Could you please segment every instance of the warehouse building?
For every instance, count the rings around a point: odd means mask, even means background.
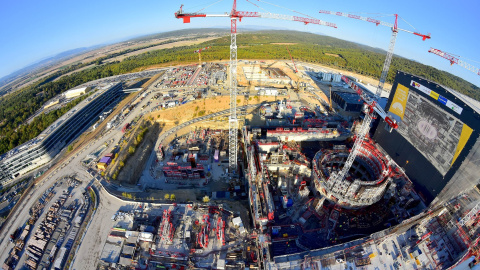
[[[48,162],[56,156],[59,152],[87,129],[93,122],[97,120],[97,116],[108,106],[114,102],[123,94],[121,82],[116,84],[111,84],[101,89],[72,109],[42,132],[39,136],[11,150],[0,157],[0,185],[3,186],[10,184],[18,177]]]
[[[89,87],[83,87],[81,88],[80,88],[69,90],[65,92],[64,93],[65,98],[70,99],[70,98],[74,98],[87,93],[92,89]]]

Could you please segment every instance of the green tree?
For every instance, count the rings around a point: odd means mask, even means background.
[[[170,198],[170,194],[165,194],[164,197],[165,200],[169,200]]]
[[[132,155],[134,154],[136,149],[135,148],[134,146],[130,146],[128,149],[128,153]]]
[[[204,203],[208,203],[210,200],[209,196],[204,196],[202,200]]]
[[[176,197],[175,194],[171,194],[170,196],[170,200],[173,201],[175,201]]]

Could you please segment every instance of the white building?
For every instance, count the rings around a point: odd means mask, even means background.
[[[66,99],[77,97],[81,95],[85,94],[91,90],[91,88],[89,87],[81,87],[83,88],[79,88],[66,91],[64,94]]]

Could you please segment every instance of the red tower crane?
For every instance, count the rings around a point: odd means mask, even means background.
[[[480,69],[473,66],[472,65],[461,60],[459,56],[454,55],[440,50],[438,49],[430,48],[429,52],[437,55],[446,59],[450,61],[451,65],[456,64],[457,64],[477,74],[478,75],[480,75]]]
[[[396,129],[398,126],[395,120],[388,117],[386,113],[383,109],[377,102],[382,93],[384,84],[386,80],[393,55],[396,40],[398,32],[402,31],[422,37],[422,40],[430,39],[430,34],[422,34],[418,32],[398,28],[398,14],[394,14],[395,20],[394,24],[381,21],[371,18],[347,13],[322,10],[319,13],[335,15],[355,19],[361,20],[373,23],[377,25],[383,25],[391,28],[392,34],[389,47],[382,71],[378,86],[374,97],[371,97],[367,94],[359,87],[345,76],[341,78],[359,94],[364,101],[368,108],[363,122],[356,136],[356,139],[351,151],[341,171],[331,176],[333,181],[343,181],[347,173],[350,169],[357,155],[362,148],[362,145],[366,135],[369,131],[371,122],[376,118],[375,112],[386,121],[390,127]]]
[[[267,18],[302,22],[305,24],[317,24],[336,28],[336,25],[332,23],[322,21],[317,19],[277,14],[271,13],[240,11],[237,10],[236,0],[233,0],[233,5],[230,13],[218,14],[194,13],[185,13],[183,10],[183,5],[181,5],[179,10],[175,14],[175,18],[182,19],[184,23],[190,23],[191,18],[204,17],[229,17],[231,20],[231,34],[230,57],[230,100],[229,133],[229,172],[232,173],[236,172],[237,168],[237,155],[238,125],[238,121],[236,113],[236,107],[237,83],[236,79],[237,65],[237,47],[236,43],[237,23],[237,18],[240,22],[243,17]]]

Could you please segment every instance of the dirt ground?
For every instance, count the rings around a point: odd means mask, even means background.
[[[200,116],[214,113],[220,111],[225,110],[229,108],[229,101],[231,99],[227,96],[219,96],[211,98],[198,100],[180,106],[151,113],[146,115],[148,117],[152,116],[154,120],[161,123],[165,123],[164,131],[176,125]],[[257,104],[266,101],[275,101],[275,97],[269,96],[262,96],[257,98],[253,97],[249,100],[248,104]],[[244,96],[237,96],[237,106],[242,106],[244,101]],[[285,97],[278,96],[277,100]],[[178,113],[180,108],[182,113]]]
[[[313,95],[309,93],[303,91],[299,93],[299,97],[302,101],[302,99],[306,101],[310,104],[321,106],[323,106],[326,102],[327,104],[329,103],[329,99],[323,92],[319,91],[316,93],[323,99],[324,103],[323,103],[320,101]]]
[[[208,37],[210,38],[205,38],[193,40],[184,41],[180,41],[167,44],[159,45],[129,53],[105,60],[106,63],[117,61],[121,61],[126,58],[132,56],[144,53],[149,51],[177,47],[184,46],[188,46],[192,45],[197,44],[215,39],[219,38],[217,37]]]

